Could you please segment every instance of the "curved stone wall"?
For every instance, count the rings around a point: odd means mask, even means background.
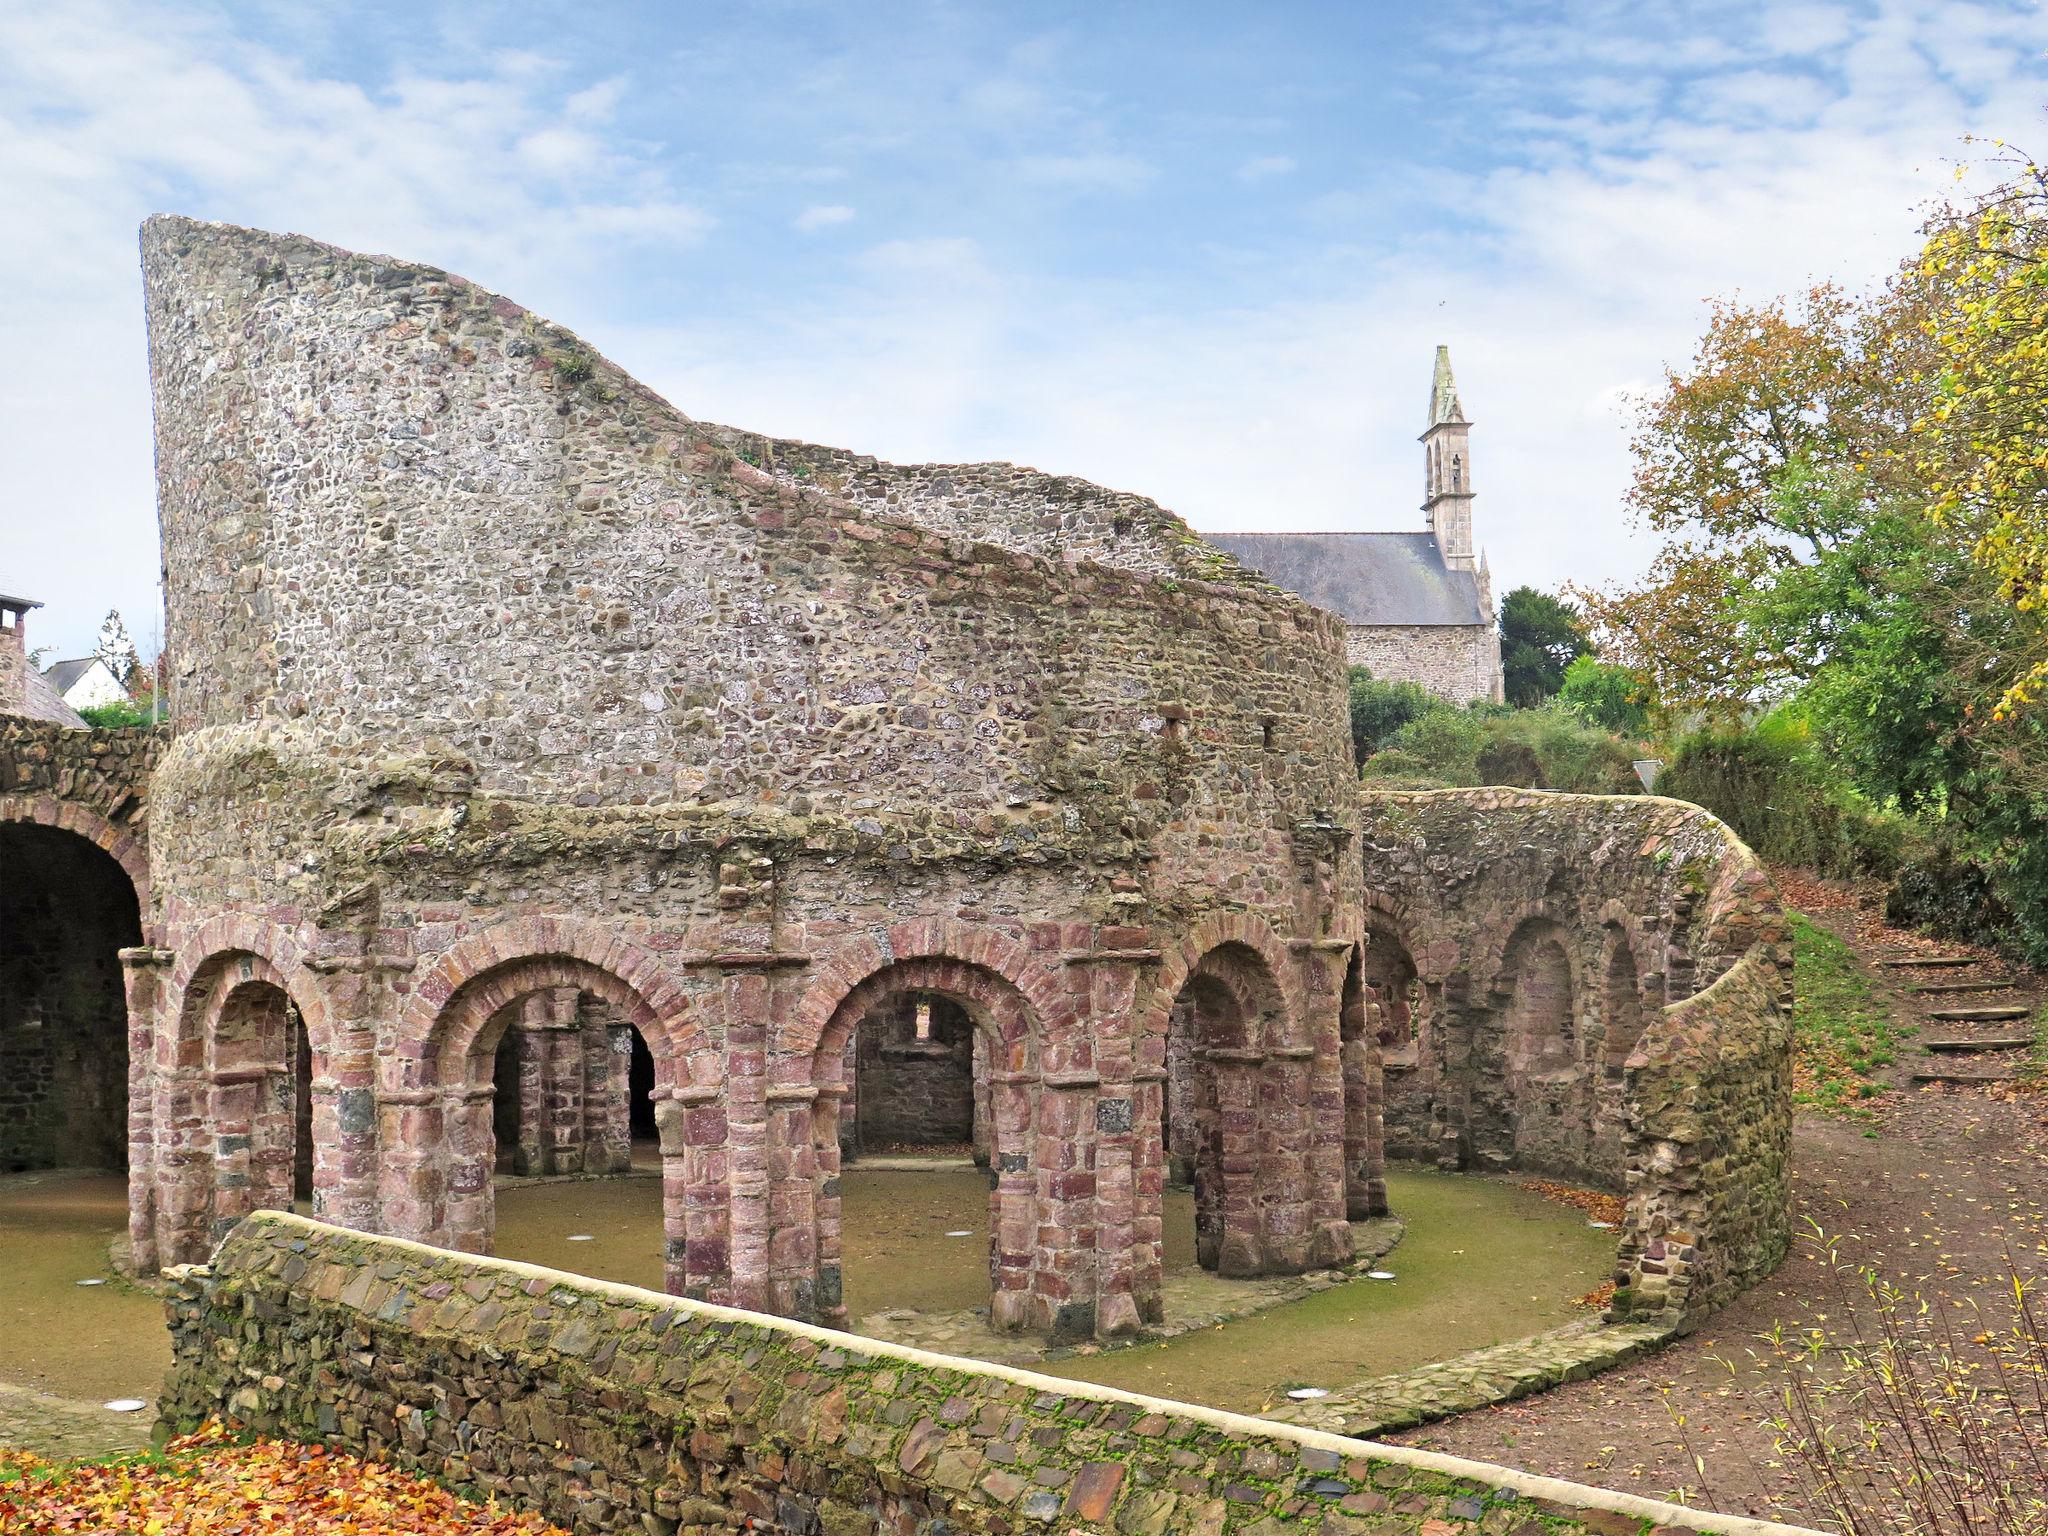
[[[1379,1004],[1387,1152],[1455,1168],[1513,1169],[1612,1189],[1627,1196],[1614,1317],[1698,1316],[1775,1267],[1788,1241],[1787,1159],[1791,1124],[1790,940],[1774,893],[1756,860],[1722,823],[1692,805],[1670,800],[1487,789],[1365,795],[1366,976]]]
[[[158,1138],[138,1217],[142,1262],[190,1260],[287,1183],[281,1166],[310,1143],[315,1211],[353,1226],[484,1250],[491,1243],[495,1050],[510,1029],[548,1028],[538,993],[574,994],[556,1013],[637,1036],[653,1060],[671,1289],[809,1317],[841,1317],[837,1180],[847,1031],[908,995],[945,999],[974,1022],[992,1145],[991,1314],[998,1326],[1129,1333],[1159,1312],[1165,1061],[1172,1003],[1211,948],[1229,946],[1261,1013],[1230,1065],[1234,1089],[1297,1108],[1207,1176],[1228,1183],[1216,1248],[1248,1273],[1321,1267],[1348,1252],[1345,1131],[1308,1107],[1346,1101],[1338,1015],[1359,912],[1341,625],[1222,560],[1151,503],[1007,467],[805,475],[677,412],[568,333],[450,274],[289,237],[160,218],[143,231],[178,734],[157,777],[154,1051],[145,1112]],[[568,1039],[519,1047],[524,1077],[574,1098]],[[568,1098],[560,1118],[603,1142]]]

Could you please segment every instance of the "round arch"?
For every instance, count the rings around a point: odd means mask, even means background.
[[[200,1260],[234,1224],[253,1209],[292,1209],[302,1178],[310,1185],[325,1160],[313,1134],[312,1079],[324,1072],[326,1041],[315,1037],[313,1016],[304,999],[317,996],[301,972],[278,965],[271,957],[237,944],[231,923],[215,923],[194,938],[224,942],[178,970],[167,1016],[171,1067],[164,1089],[157,1209],[171,1213],[158,1236],[159,1250],[174,1262]]]
[[[108,854],[124,870],[133,886],[146,929],[151,908],[152,886],[147,852],[141,842],[129,832],[115,825],[102,812],[76,801],[53,796],[0,795],[0,822],[20,822],[50,827],[83,837]]]
[[[440,1084],[455,1063],[473,1054],[478,1039],[498,1011],[521,996],[550,987],[573,987],[599,996],[644,1035],[668,1086],[715,1085],[723,1074],[717,1053],[694,1023],[686,996],[653,952],[597,924],[569,918],[525,918],[503,923],[459,941],[419,976],[398,1023],[398,1050],[386,1058],[387,1093],[419,1092]]]
[[[771,1054],[781,1062],[798,1067],[795,1081],[809,1082],[808,1059],[816,1055],[825,1031],[853,990],[890,965],[913,961],[953,961],[999,977],[1019,994],[1042,1029],[1055,1031],[1077,1018],[1073,1002],[1046,968],[1033,962],[1028,950],[1005,933],[948,919],[906,922],[841,944],[815,971],[810,984],[771,1043]]]
[[[805,1150],[788,1194],[798,1199],[808,1190],[810,1252],[775,1278],[777,1301],[785,1310],[842,1322],[846,1315],[842,1270],[839,1118],[845,1097],[849,1039],[865,1017],[906,992],[941,997],[963,1009],[981,1040],[990,1164],[990,1324],[999,1330],[1048,1329],[1056,1339],[1093,1335],[1095,1297],[1075,1284],[1093,1244],[1095,1077],[1085,1061],[1065,1062],[1060,1073],[1047,1073],[1046,1018],[1012,977],[966,954],[986,955],[1028,978],[1022,952],[930,925],[915,954],[892,953],[850,986],[842,986],[848,956],[836,957],[841,973],[813,987],[812,998],[837,997],[821,1025],[814,1013],[796,1020],[785,1042],[809,1041],[807,1099],[770,1100],[790,1123],[771,1127],[771,1143]]]
[[[639,1034],[653,1061],[655,1116],[663,1167],[665,1285],[675,1294],[724,1281],[725,1276],[691,1274],[684,1237],[687,1208],[705,1191],[710,1163],[702,1147],[692,1156],[682,1107],[714,1094],[723,1071],[718,1055],[690,1018],[686,999],[651,953],[596,926],[566,919],[524,919],[477,934],[451,948],[425,975],[400,1020],[400,1046],[380,1061],[378,1136],[380,1197],[388,1227],[401,1235],[473,1252],[491,1252],[496,1224],[495,1050],[517,1003],[538,993],[565,991],[592,995]]]

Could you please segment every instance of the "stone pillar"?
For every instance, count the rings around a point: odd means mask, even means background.
[[[690,1294],[754,1310],[771,1310],[775,1296],[773,1249],[776,1233],[778,1176],[806,1158],[787,1138],[807,1144],[811,1133],[809,1117],[778,1109],[771,1126],[766,1054],[777,1022],[797,989],[779,980],[780,973],[808,966],[808,955],[736,947],[686,961],[689,966],[714,973],[719,982],[725,1037],[724,1081],[716,1109],[717,1160],[724,1174],[723,1231],[717,1236],[687,1232]],[[714,1135],[710,1119],[691,1113],[692,1139]],[[697,1267],[699,1254],[708,1263],[715,1248],[724,1260],[715,1279]],[[757,937],[757,930],[740,930],[741,937]]]
[[[633,1029],[585,999],[586,1016],[581,1029],[585,1107],[584,1170],[597,1173],[625,1173],[631,1170],[632,1144],[630,1077]]]
[[[1093,1335],[1105,1338],[1128,1336],[1161,1317],[1164,1163],[1160,1140],[1162,1062],[1158,1061],[1159,1043],[1136,1040],[1138,1005],[1148,974],[1161,958],[1143,930],[1103,930],[1096,949],[1066,955],[1067,975],[1079,1014],[1075,1027],[1092,1042],[1096,1084],[1092,1131],[1095,1198]],[[1069,1327],[1078,1326],[1082,1305],[1078,1296],[1069,1302]]]
[[[701,1300],[722,1300],[728,1293],[731,1268],[730,1172],[727,1153],[727,1114],[721,1087],[693,1085],[655,1088],[653,1096],[663,1167],[664,1287],[669,1293]]]
[[[411,956],[366,950],[364,937],[354,933],[335,935],[350,951],[317,956],[306,963],[320,994],[324,1041],[315,1035],[310,1093],[314,1160],[313,1214],[316,1218],[362,1231],[400,1233],[387,1220],[380,1174],[380,1101],[376,1047],[379,1034],[396,1015],[398,992],[415,965]]]
[[[1349,1226],[1348,1203],[1347,1142],[1352,1140],[1347,1111],[1342,1011],[1344,978],[1357,943],[1349,938],[1322,938],[1292,943],[1304,1015],[1301,1026],[1304,1042],[1311,1054],[1306,1065],[1306,1131],[1305,1161],[1308,1189],[1308,1244],[1306,1258],[1310,1267],[1323,1268],[1349,1260],[1354,1250]],[[1384,1206],[1383,1179],[1379,1199]]]
[[[159,1168],[157,1152],[155,1091],[157,1042],[165,1027],[161,1012],[168,1004],[169,967],[174,957],[171,951],[146,945],[120,950],[128,1012],[128,1156],[130,1265],[137,1274],[153,1273],[159,1266],[157,1225]]]

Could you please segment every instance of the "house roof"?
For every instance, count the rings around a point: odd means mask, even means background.
[[[1209,542],[1314,605],[1332,611],[1352,625],[1463,626],[1491,624],[1474,573],[1446,568],[1431,533],[1334,532],[1326,533],[1230,533],[1205,535]]]
[[[23,667],[24,697],[21,707],[12,711],[0,709],[0,714],[10,713],[64,726],[83,727],[86,721],[66,703],[47,679],[32,667]]]
[[[82,658],[58,661],[45,669],[43,675],[59,695],[67,693],[98,660],[97,655]]]

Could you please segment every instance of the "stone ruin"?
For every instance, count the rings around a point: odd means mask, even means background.
[[[1149,500],[1006,464],[907,467],[693,422],[562,329],[447,272],[289,237],[162,217],[142,231],[172,676],[168,738],[0,722],[0,900],[40,915],[0,930],[0,1067],[9,1127],[91,1119],[131,1181],[131,1259],[142,1270],[203,1262],[246,1215],[308,1195],[317,1218],[354,1230],[487,1255],[496,1174],[617,1172],[642,1148],[661,1168],[668,1291],[819,1324],[843,1323],[839,1174],[847,1158],[899,1143],[966,1144],[990,1170],[990,1324],[1064,1340],[1132,1336],[1161,1318],[1163,1190],[1193,1182],[1200,1262],[1228,1277],[1295,1272],[1344,1262],[1354,1221],[1386,1211],[1383,1154],[1555,1174],[1626,1194],[1615,1315],[1690,1322],[1774,1265],[1786,1242],[1789,946],[1756,863],[1711,817],[1673,802],[1494,792],[1362,796],[1349,753],[1343,626],[1222,555]],[[62,1035],[91,1035],[112,1070],[90,1113],[47,1057]],[[79,977],[57,935],[81,923],[126,972]],[[6,1146],[17,1167],[70,1152],[41,1131]]]

